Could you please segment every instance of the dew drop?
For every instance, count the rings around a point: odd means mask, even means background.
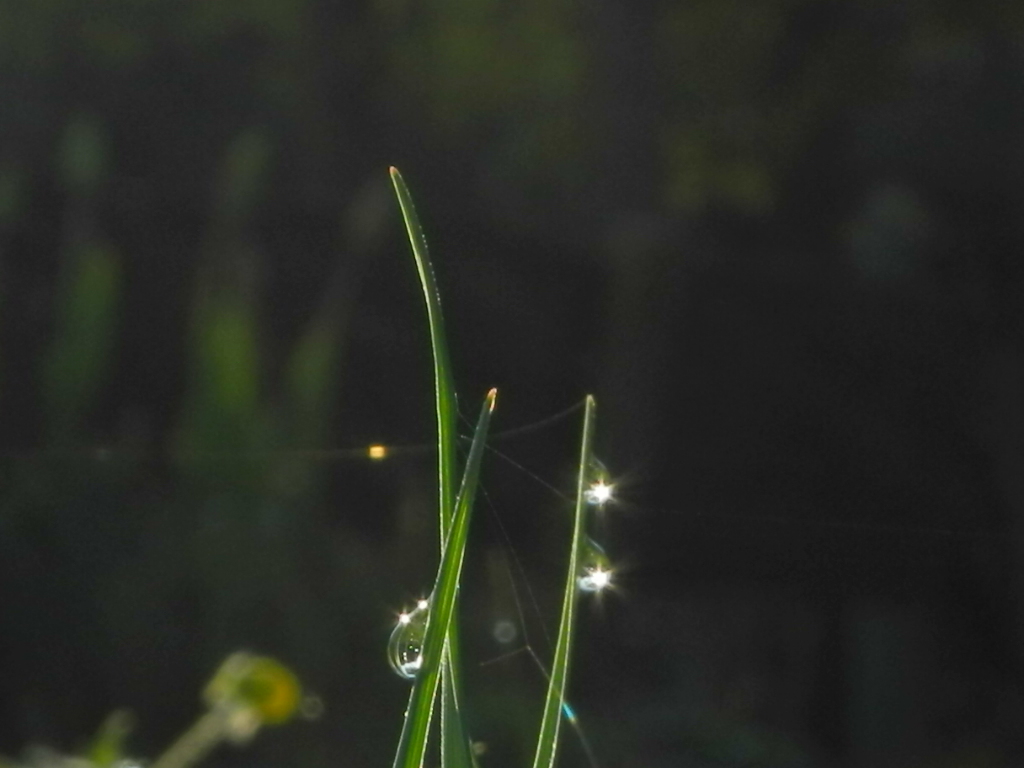
[[[584,592],[593,593],[600,592],[611,585],[612,575],[611,571],[597,567],[589,569],[579,576],[577,580],[577,585],[580,590]]]
[[[604,479],[599,479],[591,484],[589,488],[584,491],[584,498],[588,504],[596,506],[601,506],[610,501],[613,497],[614,486],[607,483]]]
[[[397,623],[390,637],[388,645],[388,660],[393,670],[402,678],[411,680],[416,676],[422,664],[422,645],[425,633],[428,613],[428,602],[424,599],[420,599],[413,610],[399,614]]]
[[[611,586],[613,571],[604,550],[593,540],[587,538],[577,581],[577,586],[582,592],[595,593],[600,592]]]
[[[592,458],[590,463],[589,472],[591,479],[590,485],[584,492],[584,499],[589,505],[601,507],[614,499],[614,486],[609,480],[607,467],[596,458]]]

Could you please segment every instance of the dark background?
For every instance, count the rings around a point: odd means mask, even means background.
[[[434,429],[426,320],[386,168],[399,165],[413,190],[435,257],[465,414],[472,415],[487,387],[499,386],[498,431],[536,423],[595,393],[600,404],[598,450],[620,488],[599,535],[618,571],[616,591],[583,607],[571,696],[600,766],[1012,766],[1024,763],[1024,269],[1024,5],[994,1],[664,0],[350,0],[0,0],[0,752],[17,756],[31,743],[75,751],[116,706],[136,712],[131,754],[154,757],[200,713],[199,689],[226,654],[243,647],[280,657],[325,701],[323,717],[262,733],[249,749],[215,753],[217,766],[386,766],[396,743],[407,690],[383,659],[393,617],[428,586],[436,558],[430,447],[371,464],[359,452],[372,441],[428,447]],[[580,411],[499,444],[489,462],[464,592],[469,702],[484,767],[527,764],[544,682],[524,645],[547,657],[568,530],[570,492]],[[515,622],[519,636],[503,645],[491,633],[501,618]],[[588,765],[570,730],[562,765]]]

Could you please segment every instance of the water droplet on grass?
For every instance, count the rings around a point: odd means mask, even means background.
[[[613,571],[606,555],[602,548],[589,538],[586,543],[580,568],[580,572],[577,578],[577,586],[582,592],[595,593],[600,592],[611,586]]]
[[[584,497],[587,503],[591,505],[601,506],[613,499],[614,485],[608,484],[605,480],[601,479],[592,483],[588,489],[584,492]]]
[[[598,567],[586,570],[577,580],[577,584],[580,590],[584,592],[594,593],[599,592],[607,588],[611,585],[612,575],[612,571]]]
[[[398,621],[391,635],[388,645],[388,660],[394,672],[404,679],[414,679],[422,665],[422,647],[428,615],[428,600],[422,599],[417,602],[416,607],[410,611],[399,614]]]
[[[589,466],[590,484],[583,494],[585,502],[592,506],[602,507],[609,502],[614,501],[614,485],[609,479],[609,474],[605,465],[596,458],[592,458]]]

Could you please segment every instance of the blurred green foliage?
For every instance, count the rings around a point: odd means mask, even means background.
[[[907,383],[933,381],[932,362],[983,355],[962,328],[981,327],[994,339],[1016,327],[1018,248],[998,235],[1017,209],[1001,197],[1016,194],[1022,6],[993,0],[971,4],[731,0],[596,2],[233,0],[39,0],[0,4],[0,266],[0,478],[0,611],[11,620],[0,639],[4,687],[0,747],[9,752],[33,740],[59,744],[96,729],[101,713],[129,704],[143,715],[139,744],[155,748],[180,729],[203,674],[228,651],[254,641],[287,661],[324,693],[333,721],[357,727],[268,741],[269,759],[313,766],[382,764],[392,749],[402,688],[392,688],[382,654],[390,617],[381,614],[415,579],[414,546],[388,538],[395,529],[414,536],[427,498],[420,468],[360,472],[309,458],[340,444],[385,437],[430,409],[408,393],[411,323],[396,292],[352,315],[362,285],[391,284],[390,268],[368,261],[381,247],[386,211],[371,183],[393,162],[417,171],[439,218],[484,208],[501,237],[502,270],[467,259],[467,272],[488,311],[520,314],[548,334],[546,309],[566,300],[556,271],[541,302],[519,301],[522,274],[541,262],[583,264],[596,275],[621,214],[650,210],[674,225],[708,225],[726,211],[725,237],[775,215],[807,253],[787,259],[755,251],[771,270],[826,264],[814,249],[849,237],[853,272],[830,260],[832,286],[853,284],[851,273],[897,289],[928,268],[927,237],[952,233],[918,304],[871,304],[850,289],[835,305],[868,307],[814,327],[770,362],[763,336],[726,352],[721,381],[739,382],[779,369],[778,389],[796,393],[825,377],[820,359],[802,370],[793,359],[867,346],[896,315],[901,335],[885,348],[908,365]],[[804,396],[786,411],[695,376],[690,400],[719,404],[694,418],[694,475],[733,450],[736,423],[774,412],[815,454],[820,426]],[[863,428],[848,443],[883,433],[899,448],[915,435],[885,428],[926,398],[909,383],[888,401],[842,399],[865,385],[855,378],[827,380],[844,404],[832,421]],[[627,248],[620,285],[659,284],[663,304],[614,294],[608,304],[661,308],[677,301],[692,262],[635,259]],[[713,274],[705,321],[779,334],[749,306],[718,307]],[[871,451],[875,464],[850,487],[897,485],[888,452]],[[747,731],[731,722],[706,728],[709,755]],[[782,292],[764,314],[784,325],[799,302]],[[924,303],[929,317],[951,317],[924,335],[914,320]],[[591,307],[592,325],[630,325]],[[500,714],[509,723],[532,723],[523,706]],[[927,188],[922,197],[892,183],[895,175]],[[376,423],[388,408],[402,417],[397,425]],[[561,348],[548,368],[569,368]],[[770,488],[779,467],[768,464],[763,480]],[[342,408],[342,386],[359,405]],[[488,252],[470,239],[466,253]]]
[[[89,242],[69,250],[58,296],[56,333],[48,356],[44,381],[47,389],[45,397],[49,431],[58,443],[66,436],[78,435],[81,440],[85,419],[95,405],[111,363],[111,354],[116,337],[117,303],[121,276],[118,258],[110,246],[95,242]]]
[[[615,3],[527,2],[510,6],[488,0],[441,0],[420,4],[396,0],[366,0],[339,8],[311,1],[194,3],[141,1],[112,3],[49,2],[5,10],[4,55],[12,74],[2,85],[23,105],[18,117],[7,117],[8,133],[23,133],[29,123],[49,125],[76,101],[113,124],[127,151],[149,133],[169,156],[185,160],[172,145],[195,146],[186,133],[208,146],[185,163],[209,164],[209,148],[269,118],[302,185],[319,184],[317,164],[353,163],[353,147],[337,147],[365,131],[354,116],[385,129],[376,136],[378,150],[403,146],[412,126],[440,150],[471,143],[484,176],[500,176],[502,192],[486,187],[499,204],[538,213],[550,196],[577,195],[586,188],[585,173],[602,167],[602,156],[617,151],[615,122],[628,120],[652,150],[647,166],[618,171],[653,178],[665,209],[696,213],[718,204],[761,215],[777,205],[789,170],[817,135],[852,109],[899,95],[910,85],[919,61],[997,28],[1007,35],[1021,31],[1021,14],[1000,3],[982,3],[971,13],[949,3],[881,5],[865,0],[834,8],[803,0],[640,3],[621,19]],[[81,70],[47,94],[39,88],[73,66]],[[234,145],[239,153],[266,151],[265,137]],[[620,99],[631,89],[650,104]],[[608,66],[621,70],[608,79]]]

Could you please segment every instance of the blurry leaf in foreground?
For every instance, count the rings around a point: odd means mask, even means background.
[[[135,724],[135,719],[132,713],[123,709],[114,711],[104,720],[86,751],[86,756],[92,764],[100,768],[108,768],[122,761],[125,757],[125,743]]]
[[[224,739],[236,744],[247,744],[264,724],[276,725],[288,721],[303,709],[302,690],[297,678],[286,666],[269,657],[258,656],[245,652],[236,652],[226,659],[205,688],[203,698],[210,708],[152,764],[151,768],[185,768],[199,762]]]
[[[294,673],[282,664],[269,657],[255,656],[246,652],[238,652],[231,655],[221,666],[204,691],[204,700],[212,707],[226,707],[250,711],[261,723],[280,724],[292,718],[299,709],[302,696],[301,687]]]

